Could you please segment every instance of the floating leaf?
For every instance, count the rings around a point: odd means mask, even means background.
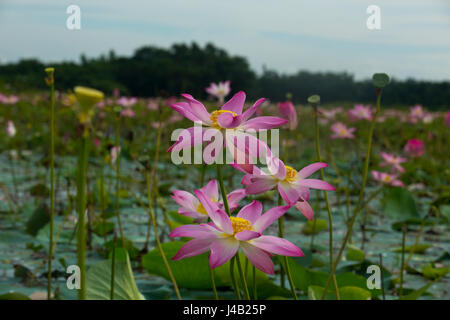
[[[350,244],[348,245],[347,246],[347,252],[346,256],[347,260],[354,261],[363,261],[365,257],[364,251],[363,251],[355,246]]]
[[[417,209],[416,204],[412,195],[407,189],[401,188],[395,187],[397,188],[390,188],[383,201],[384,203],[384,213],[389,217],[395,220],[400,221],[405,221],[412,218],[420,218],[420,215]]]
[[[318,234],[320,232],[328,229],[328,223],[326,220],[321,219],[317,219],[310,221],[309,219],[304,227],[303,226],[302,233],[303,233],[307,235],[316,234]],[[315,220],[315,224],[314,222]]]
[[[307,101],[311,104],[316,104],[320,103],[320,96],[318,95],[313,95],[309,97],[308,97]]]
[[[139,291],[135,282],[128,255],[123,249],[124,254],[120,254],[117,256],[126,256],[125,262],[123,259],[116,259],[115,265],[114,300],[144,300],[143,296]],[[111,284],[111,270],[112,264],[111,260],[106,260],[100,262],[88,269],[87,276],[87,299],[100,300],[110,300]]]

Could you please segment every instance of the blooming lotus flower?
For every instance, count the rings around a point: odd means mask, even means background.
[[[422,118],[423,123],[428,124],[432,123],[434,119],[434,115],[431,113],[428,112],[424,113],[424,114]]]
[[[424,151],[424,142],[421,140],[415,138],[413,139],[408,140],[404,150],[407,154],[413,157],[419,157],[423,155]]]
[[[450,112],[448,112],[445,117],[445,123],[447,127],[450,127]]]
[[[410,108],[410,118],[412,123],[416,123],[419,120],[423,118],[424,114],[424,113],[423,109],[421,105],[415,105],[415,106]]]
[[[129,108],[135,105],[138,101],[138,99],[134,97],[121,97],[115,102],[119,105],[126,108]]]
[[[372,111],[370,105],[365,106],[361,104],[357,104],[359,105],[355,105],[353,109],[349,110],[349,112],[350,120],[354,121],[355,119],[360,120],[367,120],[371,121],[372,119]]]
[[[340,122],[337,122],[331,126],[331,130],[335,133],[330,137],[333,139],[346,139],[344,138],[352,139],[356,137],[352,133],[356,131],[356,128],[347,128],[346,125]]]
[[[158,102],[153,99],[149,99],[147,105],[147,109],[150,110],[158,110],[159,105]]]
[[[121,116],[124,117],[132,118],[135,117],[136,113],[135,112],[132,108],[123,108],[125,109],[121,110]]]
[[[279,113],[281,117],[288,120],[289,122],[289,128],[290,130],[294,130],[297,126],[297,114],[294,106],[291,101],[288,101],[280,103],[277,104]]]
[[[19,97],[14,95],[12,95],[8,96],[0,94],[0,103],[7,104],[15,104],[19,101]]]
[[[394,168],[400,172],[405,172],[405,169],[399,164],[407,162],[407,159],[399,156],[394,156],[393,154],[389,154],[384,152],[381,152],[380,154],[384,160],[384,162],[380,164],[381,167],[388,166],[390,166]]]
[[[16,134],[16,129],[14,124],[13,121],[9,120],[8,119],[6,131],[8,136],[10,137],[14,137]]]
[[[185,117],[201,125],[189,128],[181,132],[177,142],[168,149],[168,151],[179,151],[211,140],[212,137],[223,139],[223,144],[214,149],[215,154],[207,154],[209,144],[205,149],[204,156],[205,162],[210,163],[219,155],[224,145],[229,149],[232,155],[236,158],[243,154],[246,162],[250,156],[259,156],[261,151],[268,148],[264,144],[252,135],[247,133],[249,130],[254,132],[263,129],[270,129],[278,127],[287,123],[287,120],[278,117],[268,116],[257,117],[250,119],[265,98],[257,100],[254,105],[243,112],[243,108],[246,96],[244,92],[241,91],[236,94],[222,106],[220,110],[215,110],[209,114],[203,104],[196,100],[190,94],[182,94],[186,101],[172,104],[171,107]],[[241,146],[235,141],[249,139],[256,148],[247,148],[247,145]],[[242,165],[249,164],[241,162]],[[257,146],[263,146],[261,149]],[[216,140],[213,141],[217,144]]]
[[[397,179],[398,176],[396,175],[390,174],[373,170],[371,172],[373,177],[375,180],[383,183],[388,185],[400,187],[404,186],[403,182]]]
[[[300,257],[305,255],[301,249],[287,240],[273,236],[261,235],[267,227],[284,214],[290,206],[282,206],[273,208],[262,214],[262,204],[256,200],[241,209],[236,217],[230,217],[222,210],[216,210],[207,196],[200,191],[199,198],[212,221],[208,224],[192,225],[184,225],[175,229],[170,233],[169,237],[190,237],[194,238],[182,246],[172,260],[178,260],[198,255],[210,250],[209,263],[211,268],[215,268],[224,264],[237,254],[240,248],[253,265],[260,270],[268,274],[274,274],[274,266],[269,254]]]
[[[312,209],[308,202],[310,193],[310,188],[314,189],[335,191],[335,188],[327,182],[317,179],[306,179],[311,175],[321,168],[329,167],[326,163],[319,162],[311,164],[298,171],[291,167],[285,165],[279,158],[273,157],[267,161],[268,165],[269,173],[266,173],[255,166],[252,172],[245,175],[240,183],[247,185],[246,190],[247,194],[258,194],[277,188],[281,196],[290,206],[294,205],[307,219],[312,220],[314,214]],[[242,170],[233,165],[236,169]]]
[[[213,96],[217,97],[220,103],[223,103],[224,99],[230,92],[231,91],[230,86],[230,81],[226,81],[224,82],[219,82],[218,84],[214,83],[210,83],[210,86],[205,89],[207,93]]]
[[[180,190],[174,190],[173,192],[172,199],[180,205],[177,213],[193,218],[195,223],[204,221],[209,217],[205,208],[196,196],[198,196],[199,192],[203,193],[210,201],[215,209],[216,210],[224,208],[223,201],[219,201],[218,187],[216,180],[212,180],[199,191],[193,191],[197,195],[195,196],[186,191]],[[227,195],[228,206],[231,212],[238,207],[238,202],[246,196],[245,189],[238,189]]]

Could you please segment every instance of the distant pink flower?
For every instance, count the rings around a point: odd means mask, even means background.
[[[447,127],[450,127],[450,112],[448,112],[445,116],[445,123]]]
[[[277,104],[279,113],[281,117],[289,121],[289,129],[294,131],[297,126],[297,113],[294,106],[291,101],[287,101],[285,102],[279,103]]]
[[[193,225],[184,225],[175,229],[170,233],[169,237],[190,237],[194,238],[182,246],[172,260],[178,260],[198,255],[210,251],[209,262],[211,268],[215,268],[224,264],[236,255],[240,249],[253,265],[260,270],[268,274],[274,274],[274,266],[270,254],[301,257],[305,255],[301,249],[287,240],[273,236],[262,236],[264,230],[288,210],[290,206],[283,206],[275,207],[262,214],[262,204],[256,200],[241,209],[236,217],[230,217],[222,210],[217,208],[202,191],[198,190],[196,193],[212,222],[207,224]]]
[[[111,163],[115,163],[121,151],[121,147],[113,146],[110,151],[110,155]]]
[[[346,125],[340,122],[336,122],[338,123],[334,123],[331,127],[331,130],[335,133],[330,137],[333,139],[351,139],[355,138],[354,134],[353,134],[356,130],[356,128],[347,128]]]
[[[178,212],[179,214],[193,218],[195,222],[201,222],[208,219],[208,215],[204,207],[197,197],[186,191],[180,190],[174,190],[173,192],[172,199],[180,205]],[[216,180],[212,180],[200,190],[207,198],[217,206],[217,209],[223,209],[223,201],[219,200],[218,188]],[[238,202],[243,199],[246,195],[245,189],[238,189],[228,194],[227,198],[229,206],[231,212],[239,206]]]
[[[127,108],[122,109],[121,114],[121,116],[131,118],[135,117],[136,114],[134,110],[130,107],[125,107]]]
[[[94,146],[96,149],[100,148],[101,144],[101,140],[98,138],[94,138],[93,141]]]
[[[428,124],[432,123],[434,119],[435,116],[431,113],[427,112],[425,112],[423,117],[422,118],[423,123]]]
[[[264,172],[255,166],[252,173],[247,173],[243,178],[241,183],[247,186],[246,190],[247,194],[259,194],[277,188],[284,201],[290,205],[294,205],[307,219],[312,220],[313,216],[313,211],[308,202],[310,193],[310,189],[329,190],[333,191],[336,189],[327,182],[317,179],[308,179],[308,177],[320,169],[329,166],[321,162],[314,163],[307,166],[297,172],[294,168],[287,166],[278,158],[273,157],[267,161],[269,173]],[[234,165],[231,165],[240,171],[244,171]]]
[[[147,105],[147,109],[150,110],[158,110],[159,106],[158,102],[157,101],[153,99],[149,99]]]
[[[210,86],[205,89],[207,93],[213,96],[217,97],[220,103],[223,103],[225,97],[229,94],[231,90],[230,85],[230,81],[226,81],[224,82],[219,82],[218,84],[214,83],[210,83]]]
[[[116,100],[120,95],[120,90],[118,88],[114,88],[113,91],[113,96]]]
[[[420,120],[424,117],[424,113],[423,109],[421,105],[416,105],[410,108],[410,118],[411,122],[415,123],[419,120]]]
[[[354,108],[349,110],[349,112],[350,120],[354,121],[355,120],[372,120],[372,111],[370,105],[365,106],[361,104],[358,104],[354,106]]]
[[[396,175],[386,173],[373,170],[371,172],[374,179],[375,180],[383,183],[388,185],[400,187],[404,186],[403,182],[397,179],[398,176]]]
[[[166,103],[166,105],[171,106],[169,105],[173,104],[177,102],[177,97],[173,96],[169,96],[171,97],[167,98]]]
[[[0,103],[7,104],[15,104],[19,101],[19,97],[14,95],[12,95],[8,96],[0,94]]]
[[[421,140],[415,138],[408,140],[408,141],[405,147],[405,152],[409,155],[413,157],[419,157],[423,155],[424,153],[424,142]]]
[[[119,105],[128,108],[133,107],[138,101],[138,99],[134,97],[121,97],[115,102]]]
[[[405,172],[405,169],[399,164],[407,162],[407,159],[399,156],[394,156],[393,154],[389,154],[384,152],[381,152],[380,154],[385,161],[379,165],[382,167],[386,166],[390,166],[394,168],[400,172]]]
[[[6,131],[8,136],[10,137],[14,137],[16,134],[16,129],[13,121],[9,120],[8,119]]]

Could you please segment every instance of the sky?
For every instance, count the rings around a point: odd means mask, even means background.
[[[246,57],[254,71],[261,73],[264,67],[286,73],[294,73],[298,70],[348,72],[358,79],[366,79],[376,72],[385,72],[397,79],[411,78],[436,81],[450,80],[450,0],[322,0],[318,1],[294,0],[126,0],[0,0],[0,63],[17,61],[22,58],[38,58],[45,62],[69,60],[79,61],[80,53],[92,58],[107,53],[112,49],[119,55],[132,55],[135,49],[144,45],[154,45],[167,48],[176,43],[194,41],[201,45],[211,42],[232,54]],[[81,12],[81,30],[70,30],[66,27],[67,7],[72,4],[79,5]],[[369,5],[377,5],[380,9],[381,30],[369,30],[365,24],[370,15],[365,11]]]

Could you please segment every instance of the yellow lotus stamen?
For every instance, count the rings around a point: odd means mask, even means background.
[[[341,135],[345,135],[347,133],[346,129],[341,129],[340,132]]]
[[[253,231],[253,228],[251,222],[243,218],[237,217],[230,217],[233,229],[233,234],[235,234],[245,230]]]
[[[383,177],[385,178],[383,180],[386,182],[390,182],[391,181],[391,177],[387,175]]]
[[[204,215],[208,215],[206,210],[202,204],[201,202],[197,205],[196,210],[196,211]],[[211,198],[209,199],[213,202],[216,202],[216,200]]]
[[[230,113],[234,116],[238,115],[237,114],[231,111],[227,110],[216,110],[211,113],[210,118],[213,123],[213,126],[217,129],[222,129],[222,127],[218,124],[217,120],[220,115],[224,113]]]
[[[291,167],[289,166],[285,166],[286,172],[286,174],[285,181],[290,182],[292,182],[296,180],[297,176],[297,171]]]

